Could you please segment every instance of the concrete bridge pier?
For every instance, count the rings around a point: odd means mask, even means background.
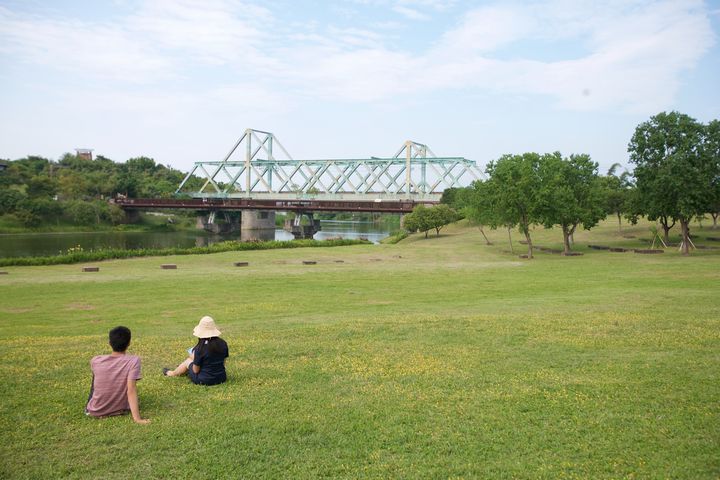
[[[224,211],[212,211],[208,212],[198,212],[198,215],[196,219],[196,228],[205,230],[209,232],[218,234],[223,233],[230,233],[240,231],[240,219],[238,214]]]
[[[125,222],[129,224],[134,224],[139,222],[140,220],[140,212],[139,210],[131,209],[126,209],[125,212]]]
[[[313,218],[313,213],[309,212],[297,211],[294,219],[285,219],[284,230],[292,233],[295,239],[309,239],[313,238],[314,234],[321,230],[320,220]],[[303,216],[307,217],[309,221],[307,224],[303,224],[302,219]]]
[[[275,236],[275,211],[269,210],[251,210],[247,209],[242,211],[240,229],[240,237],[241,241],[257,241],[274,240]]]

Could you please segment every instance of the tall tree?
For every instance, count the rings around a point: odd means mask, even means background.
[[[711,183],[711,196],[709,204],[709,212],[713,220],[713,229],[717,229],[717,220],[720,213],[720,172],[720,155],[720,120],[713,120],[706,125],[705,146],[705,153],[708,157],[708,160],[717,173]]]
[[[540,175],[541,187],[538,196],[537,208],[540,221],[548,228],[558,224],[561,228],[563,235],[564,254],[569,254],[571,250],[571,239],[578,225],[582,225],[586,230],[593,227],[606,215],[604,192],[597,171],[597,165],[587,154],[572,155],[568,158],[563,158],[559,152],[543,155],[540,165]]]
[[[525,153],[521,155],[504,155],[499,159],[488,164],[486,171],[489,176],[487,187],[488,202],[492,205],[493,214],[490,218],[498,225],[516,226],[525,237],[528,249],[527,258],[533,258],[530,226],[539,222],[536,212],[537,198],[540,188],[540,178],[538,173],[540,160],[540,155],[536,153]]]
[[[486,235],[484,229],[485,225],[493,229],[501,225],[501,220],[497,218],[495,209],[492,204],[492,197],[490,189],[492,187],[488,181],[481,180],[477,180],[461,195],[465,200],[462,207],[462,212],[471,224],[477,225],[486,242],[486,246],[492,244]]]
[[[665,229],[669,218],[680,223],[682,239],[682,253],[688,255],[690,246],[689,225],[692,218],[708,211],[712,192],[713,179],[717,176],[717,162],[713,162],[703,145],[706,131],[703,125],[687,115],[672,111],[668,113],[663,112],[638,125],[628,147],[631,162],[635,164],[634,174],[642,210],[651,219],[661,219]]]
[[[622,219],[622,215],[628,213],[629,199],[630,191],[632,186],[629,172],[625,171],[618,175],[616,173],[621,164],[615,162],[611,167],[605,176],[600,177],[605,192],[606,204],[606,213],[616,215],[618,222],[618,231],[621,232]]]

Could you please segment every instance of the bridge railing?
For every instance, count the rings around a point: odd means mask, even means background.
[[[187,209],[199,211],[238,210],[265,210],[307,212],[352,212],[409,213],[419,204],[431,204],[436,202],[426,201],[402,200],[387,201],[377,200],[370,201],[342,200],[290,199],[263,199],[217,198],[207,197],[209,198],[169,199],[143,199],[123,198],[115,199],[114,203],[126,210],[147,209]]]

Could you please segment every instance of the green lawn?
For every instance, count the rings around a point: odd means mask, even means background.
[[[659,256],[587,250],[587,243],[647,247],[648,225],[623,229],[639,238],[622,238],[611,221],[595,230],[576,234],[577,249],[586,255],[568,258],[539,252],[533,261],[518,259],[524,247],[515,243],[515,255],[508,253],[507,231],[488,232],[496,245],[486,247],[477,229],[456,225],[426,240],[416,234],[395,245],[256,251],[101,262],[99,273],[81,273],[81,265],[1,268],[10,274],[0,276],[0,349],[6,373],[0,387],[0,425],[5,436],[0,449],[0,478],[660,478],[717,479],[720,473],[720,250],[699,250],[684,258],[674,248]],[[134,425],[129,417],[95,420],[82,414],[90,383],[89,358],[107,352],[106,331],[119,324],[132,328],[134,338],[130,351],[142,357],[144,379],[138,383],[142,414],[153,421],[149,426]],[[160,376],[161,367],[178,364],[193,341],[191,329],[206,313],[215,317],[229,345],[228,384],[207,388]],[[538,246],[560,247],[561,232],[538,229],[532,235]],[[694,227],[700,245],[720,245],[704,239],[720,232]],[[178,270],[160,270],[160,263],[177,263]],[[233,268],[234,261],[250,261],[250,267]]]

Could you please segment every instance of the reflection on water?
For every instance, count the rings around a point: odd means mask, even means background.
[[[108,248],[131,249],[206,246],[213,243],[230,240],[293,240],[292,234],[281,229],[273,230],[257,230],[227,235],[215,235],[200,231],[194,232],[111,232],[16,234],[0,235],[0,257],[37,256],[57,255],[79,245],[85,250]],[[389,234],[384,227],[370,222],[335,221],[321,221],[322,230],[313,237],[319,240],[334,238],[356,239],[362,237],[376,243]]]

